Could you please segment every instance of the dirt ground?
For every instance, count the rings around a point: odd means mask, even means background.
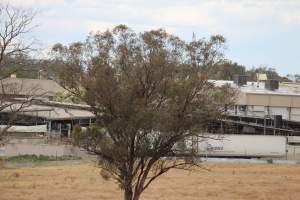
[[[254,164],[205,164],[211,171],[204,171],[191,172],[175,170],[171,171],[157,180],[142,196],[141,200],[247,200],[300,200],[300,165],[294,165]],[[0,200],[103,200],[107,200],[122,199],[122,193],[113,181],[104,181],[99,174],[99,169],[90,164],[81,164],[83,165],[63,166],[31,167],[27,167],[15,169],[0,169]]]

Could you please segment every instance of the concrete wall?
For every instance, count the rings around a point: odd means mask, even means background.
[[[271,94],[267,93],[241,93],[243,92],[239,93],[239,96],[237,104],[240,105],[257,105],[266,106],[285,107],[291,107],[300,108],[300,96],[298,95]]]
[[[300,160],[300,146],[288,145],[288,149],[287,158],[289,160]]]
[[[41,155],[56,156],[71,155],[78,156],[85,160],[89,159],[95,159],[95,156],[92,156],[88,154],[83,150],[78,148],[71,145],[55,144],[46,144],[44,139],[14,139],[4,146],[0,147],[0,156],[13,156],[29,154]]]
[[[246,105],[247,107],[246,111],[237,111],[237,114],[244,116],[262,117],[265,115],[282,115],[283,119],[295,121],[300,121],[300,95],[290,95],[262,93],[263,94],[255,93],[246,93],[240,92],[237,102],[237,105],[240,106]],[[235,112],[231,111],[229,112],[233,114]],[[260,108],[264,108],[264,111],[260,109]],[[259,108],[258,110],[255,108]]]

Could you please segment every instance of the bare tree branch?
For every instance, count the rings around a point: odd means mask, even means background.
[[[18,113],[23,109],[31,104],[33,98],[29,98],[17,101],[16,102],[16,98],[17,94],[23,89],[18,86],[13,85],[4,83],[4,80],[8,78],[11,74],[16,72],[16,69],[9,69],[6,65],[7,59],[12,58],[16,56],[21,54],[25,54],[32,50],[33,43],[31,41],[25,40],[25,36],[35,27],[31,25],[36,14],[31,10],[23,9],[14,7],[9,5],[0,4],[0,79],[1,83],[0,94],[0,111],[3,115],[4,110],[10,117],[6,125],[6,127],[0,130],[0,141],[3,141],[7,134],[8,130],[11,126],[17,119]]]

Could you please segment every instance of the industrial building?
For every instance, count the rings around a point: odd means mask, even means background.
[[[222,142],[217,142],[206,141],[205,151],[205,155],[221,156],[252,156],[253,152],[257,152],[260,147],[265,151],[255,154],[262,156],[278,156],[292,154],[292,159],[300,157],[300,115],[300,85],[292,83],[280,83],[275,80],[267,80],[266,76],[260,75],[258,82],[247,82],[246,77],[240,76],[235,77],[235,81],[208,80],[216,86],[221,86],[228,85],[237,90],[237,97],[234,105],[224,105],[225,116],[221,120],[213,121],[208,125],[207,134],[215,133],[227,139],[232,137],[232,141],[226,143],[226,139]],[[41,91],[29,105],[21,109],[18,113],[20,117],[9,130],[12,132],[31,133],[33,132],[49,136],[57,136],[60,138],[68,138],[75,124],[83,127],[87,127],[94,123],[96,119],[89,106],[82,104],[65,103],[52,101],[57,93],[65,92],[63,88],[53,81],[47,80],[23,80],[21,81],[16,78],[10,78],[10,83],[15,82],[25,84],[27,88],[33,87],[42,89],[36,91]],[[16,92],[9,95],[15,95],[14,106],[18,107],[22,104],[17,101],[30,97],[30,93],[23,92],[17,94]],[[0,111],[0,128],[8,123],[9,108]],[[276,144],[272,141],[280,140],[276,148]],[[275,154],[272,148],[276,149],[279,151]],[[253,145],[249,140],[256,141]],[[263,144],[269,143],[268,148]],[[275,136],[285,136],[283,137],[273,137]],[[260,138],[258,135],[265,136]],[[201,152],[204,150],[200,148]]]
[[[245,134],[268,135],[281,135],[288,136],[288,143],[300,143],[300,116],[300,85],[293,83],[280,83],[275,80],[268,80],[260,74],[257,82],[247,82],[245,77],[239,76],[233,81],[209,80],[217,86],[229,85],[237,90],[237,97],[235,105],[231,106],[225,106],[226,118],[218,122],[213,122],[210,128],[210,132],[216,132],[228,134]]]
[[[47,135],[54,136],[69,137],[72,129],[74,125],[79,125],[82,127],[86,127],[90,125],[95,122],[95,118],[94,114],[90,111],[88,105],[74,104],[60,103],[51,101],[47,101],[35,100],[32,104],[28,106],[21,109],[18,113],[19,117],[17,121],[15,121],[13,125],[10,129],[10,131],[19,130],[18,132],[25,132],[21,130],[27,130],[26,132],[37,132],[35,126],[40,125],[44,125],[45,128],[40,130],[39,132]],[[8,115],[9,113],[9,109],[1,110],[0,119],[1,126],[6,125],[9,119]],[[20,104],[15,102],[14,106],[18,107]],[[32,131],[27,127],[30,126]]]
[[[212,122],[207,132],[226,134],[242,134],[273,135],[300,136],[300,85],[292,83],[280,83],[275,80],[268,80],[265,74],[258,74],[258,82],[247,82],[246,76],[236,76],[234,81],[208,80],[216,86],[228,85],[237,90],[237,96],[235,105],[231,106],[225,105],[225,119]],[[35,79],[21,79],[14,77],[10,77],[1,83],[7,87],[9,85],[14,88],[18,88],[18,93],[14,92],[6,93],[6,95],[14,95],[17,99],[27,98],[31,96],[37,99],[19,113],[23,117],[15,123],[17,125],[36,125],[47,124],[47,133],[56,134],[64,136],[68,136],[74,124],[79,124],[82,126],[88,126],[96,120],[88,105],[67,103],[63,103],[52,101],[56,94],[65,92],[65,90],[55,82],[51,80]],[[5,124],[5,114],[9,110],[1,110],[0,123]],[[298,137],[289,137],[291,142],[300,142],[295,140]]]

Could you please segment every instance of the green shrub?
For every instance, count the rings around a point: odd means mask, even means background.
[[[267,162],[269,164],[273,164],[273,159],[268,159]]]
[[[77,156],[68,155],[60,156],[53,156],[41,155],[37,155],[31,154],[33,155],[21,155],[9,157],[4,158],[5,162],[35,162],[52,161],[56,161],[73,160],[80,160],[81,158]]]
[[[81,127],[79,125],[75,125],[73,128],[71,135],[71,137],[73,145],[77,146],[81,146],[80,145],[85,138],[85,134],[84,131],[82,131]]]

